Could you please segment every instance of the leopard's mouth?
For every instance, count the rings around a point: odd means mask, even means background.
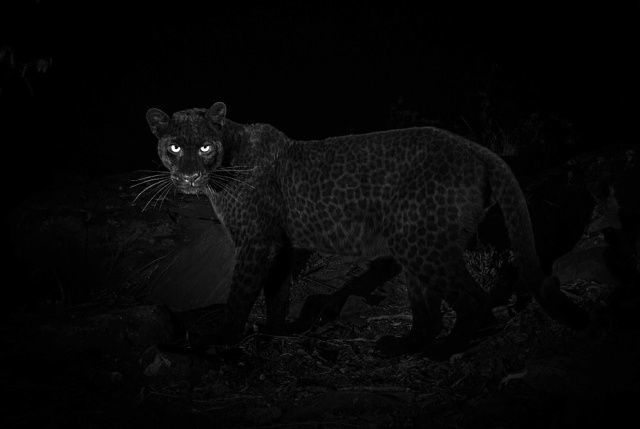
[[[205,194],[207,189],[206,185],[200,185],[180,184],[176,184],[176,189],[180,192],[184,194],[194,195],[199,194]]]
[[[178,191],[184,194],[193,195],[200,194],[204,194],[205,192],[205,188],[203,187],[199,187],[187,186],[180,185],[176,186]]]
[[[206,180],[199,180],[192,182],[172,178],[172,181],[176,189],[181,193],[191,195],[201,194],[205,194],[207,189],[207,184]]]

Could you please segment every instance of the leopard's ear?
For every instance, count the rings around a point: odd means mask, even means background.
[[[222,127],[224,124],[226,113],[226,105],[222,102],[216,102],[208,110],[206,115],[209,120],[214,123]]]
[[[168,115],[161,110],[156,108],[150,108],[146,114],[146,119],[152,132],[156,137],[160,137],[166,129],[169,123],[170,119]]]

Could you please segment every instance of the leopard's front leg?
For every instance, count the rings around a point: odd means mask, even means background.
[[[244,222],[241,228],[228,228],[234,242],[236,250],[236,262],[226,303],[223,308],[206,318],[202,318],[199,325],[206,324],[210,326],[203,326],[199,329],[191,331],[190,340],[194,346],[201,347],[212,344],[231,344],[237,342],[242,336],[251,310],[269,277],[273,265],[276,261],[276,257],[283,246],[282,235],[268,226],[257,222]]]
[[[183,314],[181,319],[186,328],[189,347],[196,349],[205,349],[212,344],[232,344],[238,342],[241,338],[251,310],[260,293],[272,265],[277,244],[255,236],[248,239],[236,241],[236,263],[226,304],[222,305],[214,305]]]
[[[251,310],[257,299],[268,276],[275,252],[274,245],[254,238],[249,240],[242,240],[245,242],[237,249],[236,264],[229,293],[227,300],[224,326],[225,334],[232,341],[238,340],[243,332]]]

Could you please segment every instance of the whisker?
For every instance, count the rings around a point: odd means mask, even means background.
[[[171,188],[168,186],[164,186],[156,199],[156,201],[154,202],[154,206],[155,208],[160,201],[161,204],[161,199]]]
[[[162,205],[166,198],[169,192],[171,191],[172,187],[166,187],[166,189],[160,198],[160,204],[158,209],[162,209]],[[155,208],[155,203],[154,206]]]
[[[254,170],[226,170],[216,169],[215,173],[231,173],[246,174]]]
[[[222,187],[222,183],[217,179],[215,177],[211,177],[210,175],[209,180],[212,182],[216,185]]]
[[[246,172],[253,171],[257,168],[255,167],[250,167],[252,168],[244,167],[223,167],[216,169],[216,171],[220,171],[239,172]]]
[[[149,205],[157,195],[167,187],[171,185],[171,181],[163,186],[160,187],[152,196],[145,205],[142,210],[143,213]]]
[[[169,179],[165,177],[162,177],[158,178],[152,178],[142,181],[139,182],[129,186],[132,188],[144,185],[151,182],[161,182],[166,180]]]
[[[169,171],[165,169],[159,170],[154,170],[144,169],[140,169],[138,170],[134,170],[134,172],[157,173],[163,172],[167,172]]]
[[[239,203],[239,198],[227,187],[223,185],[222,184],[222,189],[237,203]]]
[[[210,177],[211,180],[222,189],[223,193],[224,192],[234,199],[237,204],[239,201],[238,199],[228,187],[218,179],[214,177]]]
[[[246,168],[250,168],[255,167],[255,165],[243,164],[229,164],[231,165],[222,166],[222,168],[233,168],[237,167]]]
[[[144,206],[142,211],[146,211],[145,210],[148,205],[155,197],[157,195],[169,185],[170,184],[167,183],[163,184],[159,184],[153,189],[153,193],[146,204]]]
[[[139,197],[148,190],[158,186],[160,186],[164,183],[161,181],[159,182],[155,182],[150,185],[149,185],[139,192],[132,202],[132,204],[135,204]],[[171,183],[170,180],[169,183]]]
[[[228,179],[233,180],[240,183],[245,185],[253,189],[255,189],[255,187],[247,182],[233,177],[232,176],[228,176],[222,177],[218,176],[219,179]]]
[[[255,165],[245,164],[235,164],[231,165],[221,165],[220,168],[255,168]]]
[[[227,195],[231,198],[237,203],[239,202],[238,198],[230,191],[228,187],[221,183],[218,183],[214,181],[215,184],[218,185],[223,192],[223,193]],[[212,194],[213,196],[213,189],[211,189]]]
[[[138,199],[147,191],[161,185],[161,183],[157,183],[157,182],[148,186],[140,191],[133,200],[131,205],[135,204]]]
[[[130,180],[133,181],[139,181],[151,178],[164,177],[169,175],[169,172],[164,172],[166,173],[158,173],[144,176],[132,179]]]
[[[207,196],[213,210],[217,217],[217,211],[214,202],[214,198],[215,198],[213,189],[211,187],[208,183],[206,186],[207,191]]]

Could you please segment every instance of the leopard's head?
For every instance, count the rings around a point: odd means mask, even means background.
[[[225,104],[217,101],[210,109],[192,109],[176,112],[171,117],[159,109],[152,108],[147,111],[146,118],[152,132],[158,139],[158,154],[164,166],[168,169],[171,181],[179,191],[188,194],[207,193],[211,172],[216,171],[222,164],[224,156],[223,137],[223,127],[225,122],[226,108]]]

